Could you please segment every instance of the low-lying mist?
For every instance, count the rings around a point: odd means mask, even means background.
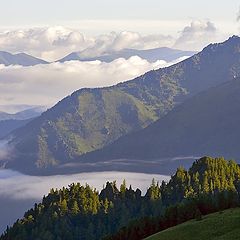
[[[40,200],[42,196],[47,194],[51,188],[60,188],[65,187],[74,182],[79,182],[83,185],[87,184],[86,183],[100,191],[105,183],[108,181],[112,181],[116,180],[118,184],[121,184],[124,179],[126,179],[127,183],[132,185],[133,188],[140,188],[144,193],[150,184],[153,177],[157,181],[167,180],[170,178],[167,176],[155,174],[134,173],[124,172],[100,172],[84,173],[69,175],[42,176],[32,176],[24,175],[20,173],[10,170],[0,170],[0,189],[1,197],[5,197],[13,199],[33,199]]]
[[[139,188],[145,193],[153,178],[160,182],[163,180],[169,180],[169,176],[154,174],[133,173],[125,172],[100,172],[84,173],[69,175],[41,176],[28,176],[15,171],[2,169],[4,170],[0,170],[0,233],[5,230],[7,225],[12,225],[17,219],[22,217],[25,211],[33,207],[34,203],[41,201],[43,195],[47,195],[51,188],[60,188],[65,187],[74,182],[79,182],[84,185],[86,183],[100,191],[105,183],[108,181],[117,181],[118,187],[125,178],[128,186],[131,184],[133,188]]]

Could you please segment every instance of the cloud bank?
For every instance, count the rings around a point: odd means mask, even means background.
[[[109,172],[83,173],[71,175],[61,175],[44,177],[44,176],[39,177],[37,176],[29,176],[10,170],[0,170],[0,190],[2,198],[17,199],[34,199],[38,201],[42,199],[43,195],[48,195],[50,188],[61,188],[64,186],[66,187],[70,184],[74,182],[79,182],[83,185],[87,184],[86,183],[100,191],[105,183],[108,181],[112,181],[116,180],[119,186],[125,178],[129,185],[131,184],[133,188],[139,188],[145,193],[147,189],[150,185],[153,178],[155,178],[155,180],[160,182],[164,180],[167,181],[169,180],[169,176],[154,174],[133,173],[123,172]]]
[[[81,88],[88,87],[101,87],[113,85],[126,80],[132,79],[150,70],[168,66],[184,59],[184,58],[177,59],[173,62],[167,62],[160,60],[154,63],[150,63],[147,61],[136,56],[126,59],[121,58],[109,63],[98,61],[87,62],[73,61],[62,63],[55,63],[32,66],[33,67],[9,66],[0,65],[0,100],[1,104],[26,104],[51,106],[74,91]]]
[[[190,25],[179,31],[179,36],[166,35],[162,34],[142,35],[140,33],[131,31],[113,32],[96,36],[88,36],[77,29],[72,29],[60,26],[56,27],[36,28],[5,31],[0,33],[0,50],[9,51],[13,53],[20,52],[25,52],[34,56],[42,58],[49,61],[54,61],[64,57],[71,52],[80,51],[85,57],[94,57],[106,53],[126,48],[143,49],[147,49],[163,47],[173,47],[186,50],[192,50],[197,51],[202,49],[207,44],[222,40],[222,35],[211,21],[195,21],[190,22]],[[156,29],[157,33],[160,29]]]

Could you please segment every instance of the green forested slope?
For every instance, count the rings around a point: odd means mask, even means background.
[[[164,117],[142,130],[125,136],[119,139],[112,144],[98,151],[87,154],[84,159],[92,160],[96,159],[100,160],[117,159],[154,159],[169,158],[179,156],[200,156],[201,154],[215,156],[220,155],[230,158],[239,159],[240,153],[239,141],[240,137],[240,130],[239,126],[240,118],[240,78],[236,78],[225,83],[200,93],[194,96],[175,108]]]

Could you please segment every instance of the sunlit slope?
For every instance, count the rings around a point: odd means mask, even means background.
[[[187,222],[168,229],[145,239],[148,240],[205,240],[203,239],[210,240],[236,240],[240,239],[240,208],[236,209],[232,209],[205,216],[201,221],[192,220]]]

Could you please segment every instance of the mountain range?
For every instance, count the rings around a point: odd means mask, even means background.
[[[29,66],[33,66],[39,64],[46,64],[49,63],[43,60],[32,56],[25,53],[12,54],[8,52],[2,51],[0,51],[0,64],[2,64],[6,66],[13,65]]]
[[[183,123],[191,120],[186,116],[197,117],[189,113],[197,106],[188,107],[190,103],[203,104],[198,108],[205,113],[204,108],[208,111],[215,110],[215,106],[208,106],[208,101],[202,102],[206,97],[201,97],[202,92],[219,86],[233,79],[238,79],[240,72],[240,37],[234,36],[222,43],[209,45],[201,52],[179,63],[167,68],[151,71],[133,80],[118,84],[112,87],[91,89],[82,89],[75,92],[61,101],[56,105],[23,127],[14,131],[10,138],[9,145],[14,152],[14,160],[7,162],[6,166],[23,171],[29,171],[50,168],[54,168],[62,164],[83,159],[91,159],[91,161],[97,161],[106,156],[111,158],[121,156],[132,157],[139,156],[136,151],[143,153],[142,158],[148,158],[166,156],[181,153],[185,154],[185,148],[181,151],[171,152],[179,140],[183,146],[187,147],[187,142],[184,138],[190,135],[191,129],[185,132],[179,128],[178,119]],[[126,135],[135,132],[143,139],[137,139],[137,143],[148,143],[146,147],[142,144],[140,149],[132,141],[134,135]],[[123,139],[119,140],[125,147],[115,153],[114,141],[125,135]],[[112,143],[108,148],[104,149],[102,154],[84,155],[89,152],[100,149]],[[165,126],[173,128],[172,132],[168,137],[168,132],[162,125],[161,121],[165,122]],[[149,141],[146,140],[145,131],[150,134],[155,133]],[[143,134],[137,132],[158,120],[155,124],[144,130]],[[168,149],[163,148],[169,140],[174,140]],[[217,91],[224,91],[220,86],[220,90],[215,90],[211,93],[205,93],[209,97]],[[157,149],[156,153],[147,154],[149,146],[152,150]],[[163,138],[160,147],[157,143],[163,133]],[[204,150],[204,147],[194,148],[192,149]],[[225,100],[230,104],[230,100],[226,96]],[[175,113],[175,111],[185,111],[185,113]],[[194,140],[189,147],[193,148]],[[174,126],[178,132],[174,134]],[[231,123],[226,121],[225,126]],[[196,99],[190,100],[195,95]],[[175,139],[178,134],[183,134]],[[129,148],[133,145],[133,151]],[[232,85],[227,88],[231,89]],[[185,105],[181,106],[186,101]]]
[[[197,52],[189,51],[185,51],[173,49],[165,47],[161,47],[163,48],[158,48],[145,50],[129,49],[125,49],[117,51],[108,52],[104,54],[95,57],[91,57],[87,56],[86,51],[78,52],[74,52],[59,60],[59,62],[72,61],[70,60],[87,61],[94,61],[98,60],[104,62],[111,62],[119,58],[123,58],[127,59],[131,57],[132,56],[138,56],[143,59],[145,59],[150,62],[155,62],[158,60],[163,60],[167,62],[171,62],[177,59],[184,57],[188,57],[193,55]]]
[[[127,59],[133,56],[138,56],[150,62],[155,62],[158,60],[163,60],[167,62],[171,62],[180,58],[185,57],[191,56],[197,52],[190,51],[185,51],[168,48],[154,48],[156,49],[142,50],[129,49],[125,49],[118,51],[113,51],[109,53],[106,53],[96,57],[88,57],[84,51],[80,52],[74,52],[61,59],[56,61],[57,62],[75,61],[94,61],[99,60],[103,62],[111,62],[119,58],[123,58]],[[0,51],[0,64],[7,66],[13,65],[28,66],[32,66],[40,64],[49,64],[50,62],[34,57],[25,53],[20,53],[14,54],[4,51]]]

